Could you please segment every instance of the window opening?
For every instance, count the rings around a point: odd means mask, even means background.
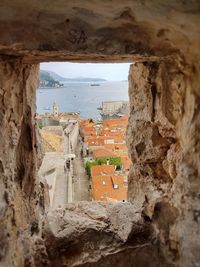
[[[130,161],[125,141],[125,134],[128,121],[129,108],[128,93],[128,76],[129,64],[86,64],[49,62],[41,64],[40,75],[40,85],[37,91],[37,121],[43,147],[45,151],[45,155],[39,173],[41,177],[46,179],[49,186],[50,205],[53,208],[59,207],[66,203],[84,200],[90,200],[119,201],[123,202],[127,200],[127,177],[131,162]]]

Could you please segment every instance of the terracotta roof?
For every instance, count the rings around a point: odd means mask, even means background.
[[[117,155],[111,151],[107,149],[96,149],[98,150],[94,150],[93,153],[93,157],[96,158],[110,157],[114,157]]]
[[[100,141],[101,140],[104,140],[104,143],[109,142],[109,141],[115,143],[122,143],[124,140],[124,136],[123,134],[119,134],[115,133],[117,134],[110,134],[112,135],[108,134],[103,136],[99,136]]]
[[[82,127],[81,129],[85,137],[86,136],[90,136],[92,134],[96,134],[96,129],[93,127]]]
[[[102,124],[105,126],[109,126],[107,127],[112,126],[124,126],[128,125],[128,116],[123,116],[123,117],[115,119],[105,120],[102,121]]]
[[[127,147],[126,144],[107,144],[103,145],[106,146],[104,147],[113,151],[124,150],[122,151],[127,151]]]
[[[85,136],[84,141],[85,139],[86,144],[88,142],[96,142],[97,140],[97,136],[95,135],[91,135],[89,136]]]
[[[109,199],[113,200],[124,201],[122,200],[127,200],[127,179],[123,176],[117,176],[114,175],[110,176],[96,176],[92,177],[92,187],[93,199],[96,200],[100,200],[109,201]]]
[[[122,164],[122,165],[125,170],[129,170],[132,163],[128,156],[121,156]]]
[[[85,143],[86,143],[90,146],[100,146],[104,145],[104,141],[103,139],[99,139],[99,137],[95,135],[93,136],[87,136],[85,139]]]
[[[81,120],[80,125],[81,127],[88,126],[93,126],[94,124],[95,123],[91,122],[87,119],[85,120]]]
[[[93,135],[95,136],[91,135],[90,136],[86,136],[85,138],[85,142],[88,143],[89,147],[91,145],[104,145],[105,143],[105,142],[109,141],[109,140],[114,142],[114,138],[113,137],[101,136]]]
[[[125,139],[124,134],[117,134],[113,136],[114,138],[115,143],[122,143]]]
[[[115,170],[115,166],[113,165],[99,165],[95,166],[92,166],[91,169],[91,174],[92,178],[93,176],[104,175],[109,175],[114,174]]]

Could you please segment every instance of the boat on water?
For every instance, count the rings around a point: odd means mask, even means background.
[[[51,107],[47,106],[42,109],[46,110],[50,110],[50,108]]]
[[[90,84],[90,86],[99,86],[101,85],[97,83],[94,83]]]

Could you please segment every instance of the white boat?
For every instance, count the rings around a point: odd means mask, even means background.
[[[47,106],[42,109],[46,110],[50,110],[50,108],[51,107]]]
[[[100,84],[96,83],[92,83],[94,84],[90,84],[90,86],[100,86]]]

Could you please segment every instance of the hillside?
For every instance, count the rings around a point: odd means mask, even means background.
[[[63,86],[62,82],[61,84],[59,80],[54,78],[48,71],[40,70],[40,87],[59,87]]]
[[[100,78],[83,77],[67,78],[63,77],[52,71],[48,71],[40,70],[41,76],[42,77],[44,77],[45,74],[45,78],[51,77],[50,78],[60,82],[103,82],[107,80]]]

